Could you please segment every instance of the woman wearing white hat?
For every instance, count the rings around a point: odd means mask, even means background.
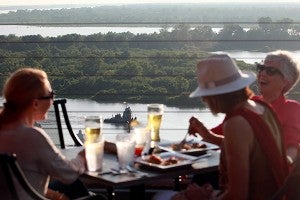
[[[250,100],[253,93],[248,86],[256,80],[255,74],[248,72],[241,72],[234,61],[227,55],[214,55],[199,62],[197,66],[198,86],[196,90],[190,94],[190,97],[202,97],[202,99],[208,106],[213,114],[222,113],[226,114],[225,119],[223,124],[224,138],[220,138],[221,156],[219,169],[220,173],[220,186],[221,194],[215,199],[246,199],[251,200],[270,199],[275,192],[280,188],[288,172],[285,151],[282,140],[282,133],[277,119],[272,110],[266,103]],[[201,187],[196,184],[191,184],[182,192],[176,194],[172,199],[186,199],[190,200],[203,199],[211,199],[213,188],[209,185],[205,185]]]

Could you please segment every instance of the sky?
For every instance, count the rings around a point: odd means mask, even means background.
[[[57,4],[55,5],[64,4],[116,4],[127,4],[146,3],[191,3],[212,2],[296,2],[300,3],[300,0],[262,0],[230,0],[179,0],[0,0],[0,6],[11,5],[48,5]]]

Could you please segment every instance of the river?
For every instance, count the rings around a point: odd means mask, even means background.
[[[222,122],[224,115],[213,116],[208,109],[201,110],[196,108],[194,109],[183,109],[175,107],[171,107],[165,106],[161,127],[160,135],[162,139],[174,140],[174,141],[184,137],[188,127],[188,122],[191,116],[194,116],[203,121],[206,126],[210,128],[215,126]],[[110,118],[115,114],[122,113],[126,105],[123,103],[98,103],[94,101],[82,99],[68,99],[66,104],[73,130],[76,134],[80,130],[84,130],[84,116],[89,115],[97,115],[102,116],[103,119]],[[48,133],[57,145],[58,143],[58,136],[53,108],[51,108],[48,114],[48,119],[42,122],[40,122],[42,126]],[[130,108],[131,108],[133,117],[137,117],[141,127],[145,127],[147,123],[147,104],[129,104]],[[106,138],[114,137],[118,133],[126,133],[128,130],[124,126],[104,123],[103,132]],[[68,144],[72,144],[71,138],[67,136],[66,143]],[[68,132],[63,124],[64,132]]]
[[[113,27],[104,26],[106,27],[96,26],[40,26],[18,25],[0,25],[0,35],[6,35],[13,34],[17,36],[37,35],[41,35],[43,37],[55,37],[70,34],[88,35],[100,33],[105,34],[110,33],[108,32],[119,33],[130,32],[134,34],[145,34],[160,33],[161,27],[117,27]],[[218,33],[222,28],[213,28],[214,32]],[[172,31],[172,28],[169,28],[168,31]],[[247,30],[249,29],[244,29]]]
[[[100,33],[105,34],[109,32],[121,33],[124,32],[130,32],[134,34],[150,34],[155,32],[159,33],[160,27],[97,27],[85,26],[87,27],[82,26],[78,27],[79,26],[71,26],[67,27],[59,26],[38,26],[16,25],[0,25],[0,35],[6,35],[13,34],[17,36],[36,35],[40,35],[43,37],[55,37],[69,34],[73,34],[88,35]]]
[[[17,36],[36,35],[40,35],[44,37],[55,37],[69,34],[73,34],[88,35],[100,33],[105,34],[109,32],[121,33],[124,32],[130,32],[134,34],[144,34],[159,33],[161,27],[101,27],[93,27],[89,26],[85,27],[80,27],[72,26],[68,27],[38,26],[16,25],[0,25],[0,35],[6,35],[13,34]],[[232,57],[238,60],[242,60],[246,62],[252,64],[256,62],[260,62],[264,58],[266,54],[265,52],[260,52],[238,51],[227,51],[227,53]],[[298,57],[300,57],[300,50],[292,52]],[[213,28],[214,32],[218,32],[223,28]],[[212,52],[215,53],[223,53],[220,51],[218,52]],[[246,27],[245,30],[249,30]]]

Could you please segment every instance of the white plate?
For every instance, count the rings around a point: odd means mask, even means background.
[[[186,150],[187,149],[182,149],[178,151],[174,151],[183,154],[186,154],[196,156],[203,154],[204,151],[210,150],[214,150],[219,149],[219,146],[216,145],[211,143],[206,142],[199,140],[192,140],[187,144],[197,143],[204,144],[207,146],[203,148],[197,148]],[[175,142],[173,143],[168,143],[162,144],[160,145],[166,148],[166,151],[168,148],[171,152],[173,149],[171,145],[176,143]]]
[[[195,160],[197,157],[192,156],[184,154],[177,153],[175,152],[162,152],[164,153],[156,154],[155,155],[160,157],[165,160],[173,156],[180,160],[175,164],[165,165],[152,163],[148,162],[148,158],[149,159],[151,155],[140,157],[138,157],[135,161],[135,162],[145,166],[153,168],[162,170],[180,167],[188,165],[191,165],[193,160]]]

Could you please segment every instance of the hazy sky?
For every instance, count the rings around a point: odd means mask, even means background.
[[[191,3],[210,2],[256,2],[300,2],[300,0],[262,0],[264,1],[258,0],[208,0],[158,0],[0,0],[0,6],[7,5],[36,5],[63,4],[116,4],[137,3]]]

